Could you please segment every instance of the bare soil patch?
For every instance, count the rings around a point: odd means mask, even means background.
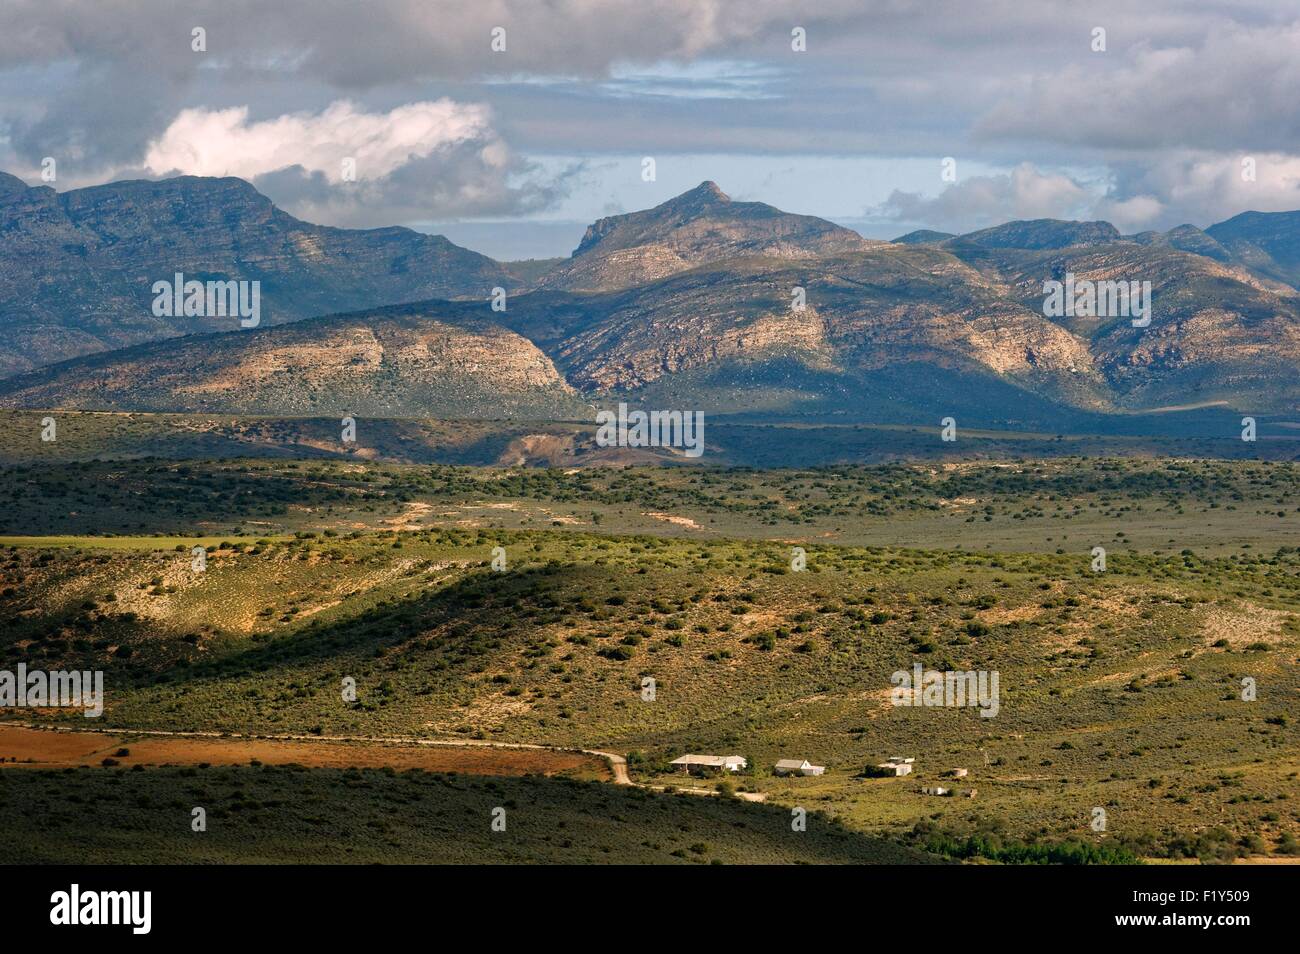
[[[59,732],[15,726],[0,726],[0,766],[14,767],[58,768],[100,764],[104,758],[114,758],[122,765],[242,765],[254,760],[267,764],[295,764],[315,768],[394,768],[485,775],[521,776],[531,774],[551,775],[580,770],[595,777],[608,778],[610,773],[603,759],[582,753],[465,745],[424,745],[389,743],[229,738],[200,738],[184,736],[131,737],[131,733]],[[125,747],[130,755],[114,754]]]

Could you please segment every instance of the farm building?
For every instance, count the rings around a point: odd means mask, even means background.
[[[782,759],[776,763],[774,769],[776,774],[784,776],[788,775],[819,776],[824,773],[825,767],[811,764],[808,760]]]
[[[898,756],[888,758],[886,762],[867,767],[867,774],[874,776],[896,777],[910,774],[913,770],[915,759]]]
[[[952,791],[951,789],[939,786],[934,786],[932,787],[927,787],[922,790],[924,794],[935,796],[952,796]]]
[[[949,777],[958,778],[963,778],[968,776],[968,769],[964,768],[955,768],[950,770],[947,774]]]
[[[720,773],[724,771],[737,772],[747,767],[747,761],[744,757],[737,755],[726,756],[687,754],[669,762],[677,771],[697,775]]]

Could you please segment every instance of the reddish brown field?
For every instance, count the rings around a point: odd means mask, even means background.
[[[87,732],[59,732],[13,726],[0,726],[0,768],[59,768],[101,764],[104,758],[114,758],[123,766],[142,765],[247,764],[254,760],[267,764],[295,764],[316,768],[388,768],[509,776],[566,774],[603,780],[612,778],[603,759],[579,753],[460,745],[422,745],[301,740],[275,740],[235,738],[145,737]],[[120,749],[128,749],[129,755],[115,755]]]

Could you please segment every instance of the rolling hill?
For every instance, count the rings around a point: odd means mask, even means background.
[[[0,382],[10,406],[27,404],[100,410],[237,409],[250,413],[366,415],[376,417],[438,416],[464,418],[572,418],[585,407],[542,352],[520,336],[472,315],[486,311],[488,306],[440,302],[432,309],[409,307],[354,316],[315,318],[267,329],[190,336],[77,359]],[[453,323],[435,317],[443,312],[455,314]]]
[[[108,695],[100,726],[122,736],[136,730],[511,742],[625,752],[635,782],[692,785],[667,767],[682,752],[739,752],[755,767],[733,781],[777,806],[819,808],[861,832],[901,836],[926,818],[957,827],[996,817],[1009,837],[1052,843],[1088,834],[1092,807],[1108,806],[1111,838],[1146,855],[1187,853],[1189,836],[1222,827],[1226,849],[1287,853],[1300,827],[1294,806],[1297,612],[1296,514],[1276,511],[1298,481],[1294,464],[1080,460],[780,471],[638,468],[603,472],[523,469],[361,468],[356,463],[204,467],[143,461],[104,470],[25,469],[13,489],[22,506],[64,484],[63,513],[102,484],[166,514],[188,507],[243,528],[214,536],[9,539],[0,578],[0,657],[51,668],[104,670]],[[999,715],[890,705],[891,673],[913,667],[1001,672]],[[920,793],[954,766],[968,766],[978,799],[931,799]],[[892,754],[917,756],[909,779],[862,779],[862,768]],[[799,756],[829,767],[818,779],[774,778],[775,759]],[[641,515],[676,516],[674,536],[638,532]],[[27,718],[84,731],[81,712],[62,709]],[[517,510],[558,516],[527,530],[501,525]],[[1090,547],[1102,542],[1111,553],[1106,573],[1090,570]],[[879,534],[870,545],[849,544],[835,529]],[[355,677],[357,700],[340,705],[339,679]],[[788,568],[794,544],[807,548],[806,572]],[[378,508],[376,532],[357,532],[357,517]],[[206,570],[192,571],[188,549],[207,546]],[[1258,680],[1259,700],[1241,698],[1244,674]],[[505,573],[488,569],[496,546],[509,554]],[[640,696],[644,676],[657,684],[653,701]]]

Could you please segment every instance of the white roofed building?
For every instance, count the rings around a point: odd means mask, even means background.
[[[737,772],[746,768],[748,763],[744,757],[737,755],[724,756],[693,754],[688,754],[675,759],[668,763],[678,771],[693,774],[699,774],[729,772]]]

